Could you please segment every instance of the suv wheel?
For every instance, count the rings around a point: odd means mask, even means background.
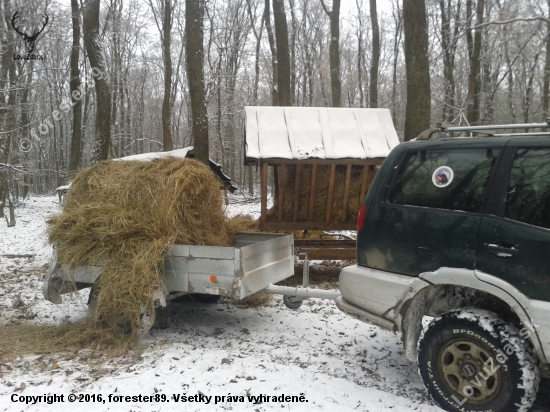
[[[521,332],[513,325],[505,322],[492,312],[478,309],[462,309],[448,312],[434,319],[420,337],[418,344],[418,358],[419,372],[430,395],[446,411],[527,411],[535,400],[540,378],[538,366],[528,339],[529,331],[523,328]]]

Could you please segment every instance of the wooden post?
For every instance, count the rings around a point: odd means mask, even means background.
[[[332,163],[331,167],[329,184],[327,200],[326,212],[326,216],[325,221],[329,223],[330,219],[332,201],[334,186],[336,165]]]
[[[282,221],[283,219],[283,210],[284,188],[286,164],[281,164],[281,165],[276,166],[281,168],[279,173],[278,176],[278,221]]]
[[[342,221],[344,222],[346,221],[348,202],[349,195],[350,181],[351,179],[352,165],[350,164],[347,165],[346,176],[343,202]]]
[[[262,163],[261,166],[261,215],[260,219],[261,223],[259,228],[262,229],[262,222],[265,222],[267,218],[266,216],[267,212],[267,195],[268,173],[268,163]]]
[[[293,216],[293,221],[296,222],[297,220],[299,201],[300,184],[301,174],[301,169],[302,165],[301,164],[297,164],[296,166],[295,183],[294,201]]]
[[[308,209],[308,221],[312,221],[313,217],[313,206],[314,202],[315,188],[317,172],[317,165],[313,163],[312,170],[311,185],[310,189],[310,193]]]
[[[370,165],[368,165],[368,164],[364,166],[363,171],[362,182],[360,196],[359,204],[362,205],[363,203],[367,188]]]

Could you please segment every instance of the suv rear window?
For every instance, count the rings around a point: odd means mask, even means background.
[[[500,152],[500,149],[457,149],[455,150],[423,150],[410,152],[405,159],[400,171],[389,193],[389,202],[394,204],[407,205],[480,213],[491,171]]]
[[[546,228],[550,228],[550,148],[538,149],[532,149],[518,149],[515,156],[510,175],[506,200],[505,217],[511,219],[530,224]]]

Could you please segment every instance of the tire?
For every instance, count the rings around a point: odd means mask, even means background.
[[[540,378],[539,369],[528,337],[530,332],[526,329],[518,330],[514,325],[505,322],[492,312],[478,309],[462,309],[448,312],[434,319],[420,337],[418,344],[418,362],[419,372],[426,388],[432,399],[446,411],[492,411],[497,412],[528,411],[535,399]]]

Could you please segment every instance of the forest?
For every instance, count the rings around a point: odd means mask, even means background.
[[[442,121],[459,125],[544,122],[548,116],[550,80],[550,0],[124,0],[0,0],[0,218],[13,226],[13,206],[30,194],[47,194],[68,183],[75,172],[98,161],[141,153],[172,150],[194,145],[196,159],[217,161],[243,192],[254,194],[259,175],[254,168],[244,166],[243,134],[244,106],[254,105],[357,107],[388,107],[401,140],[414,139],[421,131]]]

